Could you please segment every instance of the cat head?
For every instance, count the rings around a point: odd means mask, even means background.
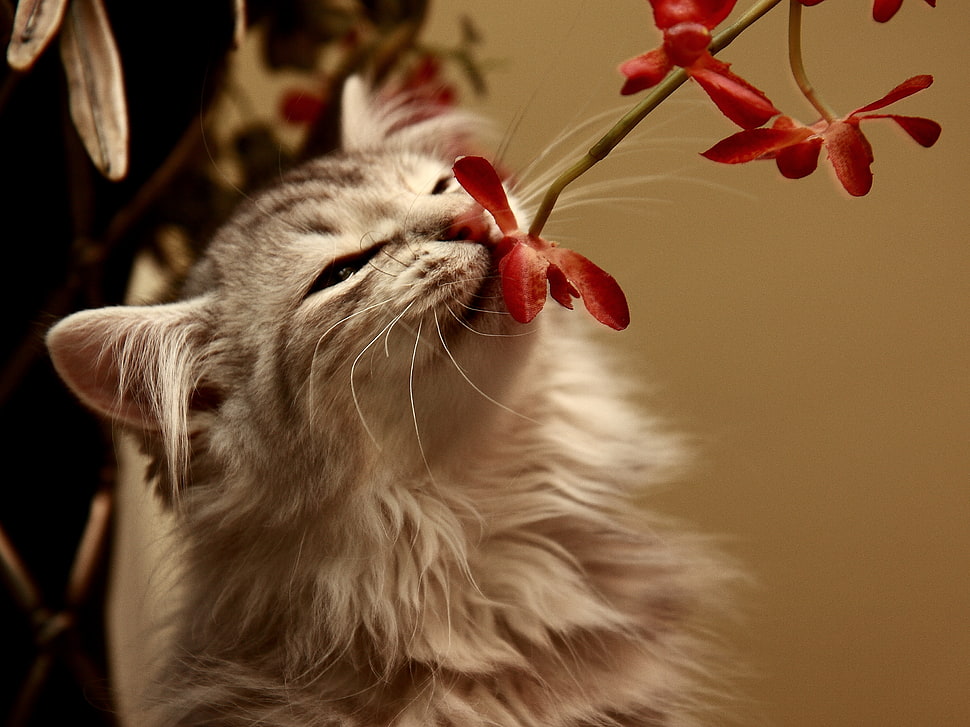
[[[514,379],[514,371],[527,350],[530,328],[516,324],[504,310],[490,246],[501,237],[492,220],[455,182],[450,169],[456,155],[468,150],[469,120],[454,113],[426,113],[405,100],[377,103],[360,81],[351,80],[343,97],[343,149],[292,170],[273,186],[245,201],[215,236],[187,280],[182,298],[171,304],[94,309],[71,315],[50,329],[46,342],[58,373],[83,402],[107,418],[143,434],[172,492],[215,471],[265,468],[265,475],[298,480],[326,471],[331,479],[341,479],[335,468],[362,468],[374,456],[403,468],[423,466],[470,440]]]

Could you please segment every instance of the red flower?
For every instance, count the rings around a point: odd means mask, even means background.
[[[903,0],[874,0],[873,9],[873,18],[879,22],[885,22],[892,18],[901,7]],[[800,0],[801,4],[805,6],[812,6],[818,4],[824,0]],[[936,7],[936,0],[924,0],[932,7]]]
[[[730,71],[730,64],[715,59],[708,50],[712,37],[710,31],[730,14],[737,0],[650,0],[653,11],[655,24],[663,33],[663,46],[621,63],[620,70],[628,79],[620,91],[627,96],[653,86],[660,82],[674,66],[682,67],[705,91],[725,116],[744,128],[753,128],[761,125],[779,112],[761,91]]]
[[[280,103],[280,115],[285,122],[293,124],[301,124],[311,125],[320,117],[325,109],[324,99],[314,93],[293,89],[285,92]]]
[[[780,116],[771,128],[749,129],[728,137],[702,154],[710,160],[725,163],[741,163],[761,159],[774,159],[783,176],[794,179],[806,176],[816,169],[820,150],[824,145],[838,178],[846,190],[853,196],[866,195],[872,186],[871,164],[873,159],[871,146],[859,127],[863,120],[887,118],[892,120],[924,147],[931,147],[940,136],[941,128],[937,122],[921,117],[869,113],[923,90],[932,84],[932,76],[922,75],[908,79],[878,100],[855,110],[845,117],[830,121],[821,120],[808,127],[787,116]]]
[[[456,160],[453,169],[456,179],[475,200],[491,214],[503,235],[502,239],[495,247],[504,298],[509,312],[516,321],[527,324],[543,309],[547,293],[562,306],[572,310],[572,298],[581,298],[590,314],[598,321],[617,330],[626,329],[630,320],[629,309],[624,294],[613,277],[576,252],[560,247],[557,243],[521,231],[497,172],[485,158],[474,156],[463,156]]]
[[[405,69],[403,75],[393,83],[383,89],[383,96],[387,99],[407,98],[415,107],[423,106],[426,114],[433,115],[443,107],[454,106],[457,100],[457,89],[446,80],[440,58],[429,53],[421,56],[409,67]]]
[[[902,0],[874,0],[873,11],[873,18],[880,22],[887,22],[898,11],[902,4]],[[936,7],[936,0],[924,0],[932,7]]]

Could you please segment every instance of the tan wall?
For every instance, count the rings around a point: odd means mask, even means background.
[[[623,157],[608,160],[597,179],[661,175],[615,193],[645,197],[644,201],[600,202],[554,214],[548,230],[617,274],[632,300],[634,323],[614,344],[630,351],[636,372],[656,387],[655,406],[703,442],[694,476],[661,499],[661,507],[729,540],[729,549],[747,562],[760,585],[746,597],[750,618],[736,633],[763,676],[749,690],[769,723],[788,727],[970,725],[970,566],[968,270],[970,128],[967,66],[970,12],[962,2],[943,2],[937,9],[909,0],[891,23],[880,27],[868,18],[869,0],[831,1],[805,12],[807,65],[831,103],[844,112],[873,100],[910,75],[933,72],[937,85],[898,107],[900,112],[934,117],[945,126],[935,149],[923,150],[882,121],[865,127],[875,149],[876,187],[866,199],[847,199],[824,170],[799,183],[782,181],[768,162],[736,168],[715,166],[695,154],[734,129],[708,106],[698,88],[684,88],[626,145]],[[482,57],[501,62],[490,74],[491,96],[484,105],[503,131],[517,121],[506,159],[521,167],[562,130],[607,109],[622,109],[616,63],[655,44],[647,3],[640,0],[438,0],[429,33],[446,43],[460,12],[471,14],[486,37]],[[784,5],[722,56],[792,114],[814,120],[786,77]],[[573,156],[575,144],[554,157]]]

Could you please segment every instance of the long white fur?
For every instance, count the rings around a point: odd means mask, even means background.
[[[65,380],[86,403],[139,434],[157,463],[163,497],[175,509],[186,593],[149,699],[155,725],[402,726],[693,725],[705,713],[706,649],[697,629],[721,601],[727,574],[699,539],[665,528],[642,509],[643,495],[679,464],[679,444],[632,407],[630,389],[601,351],[582,313],[550,308],[528,327],[514,323],[504,311],[488,250],[474,241],[444,236],[451,223],[482,214],[459,189],[434,197],[418,189],[448,167],[467,137],[467,119],[444,113],[402,126],[414,109],[377,107],[361,85],[353,81],[344,100],[346,153],[311,165],[241,210],[219,235],[189,281],[185,300],[162,306],[86,311],[60,322],[47,337],[53,360]],[[302,300],[293,292],[308,284],[321,261],[355,252],[371,238],[386,244],[349,282]],[[318,214],[341,223],[340,234],[314,231]],[[343,187],[333,181],[338,173],[361,178]],[[295,201],[268,220],[266,210],[287,201]],[[214,398],[200,406],[198,390]]]

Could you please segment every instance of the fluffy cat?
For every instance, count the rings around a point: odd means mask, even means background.
[[[429,725],[479,726],[684,725],[697,723],[703,654],[693,624],[720,596],[720,568],[692,538],[662,530],[639,507],[641,495],[675,461],[678,447],[628,404],[630,393],[600,352],[584,315],[550,306],[528,326],[515,323],[505,311],[489,243],[500,236],[492,221],[454,181],[449,168],[469,137],[469,121],[453,113],[425,115],[404,104],[380,104],[355,80],[344,95],[344,149],[289,172],[276,186],[247,201],[214,238],[176,303],[82,311],[55,325],[46,339],[57,370],[82,401],[142,438],[161,497],[174,512],[185,583],[172,643],[148,700],[156,725],[384,726]]]

